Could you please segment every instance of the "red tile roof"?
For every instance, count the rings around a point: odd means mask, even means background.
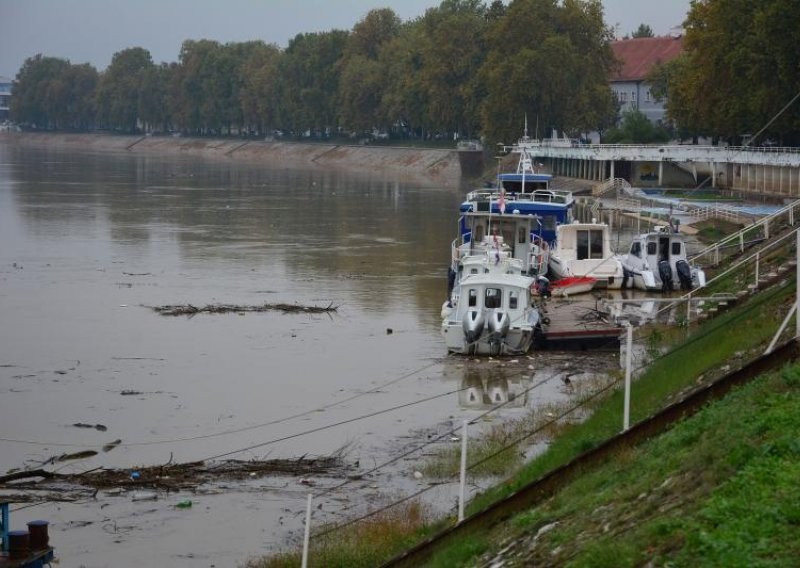
[[[658,63],[666,63],[679,55],[683,47],[683,37],[676,37],[664,36],[660,37],[637,38],[621,40],[612,42],[611,46],[615,56],[621,63],[620,69],[612,76],[611,81],[636,81],[645,79],[651,68]]]

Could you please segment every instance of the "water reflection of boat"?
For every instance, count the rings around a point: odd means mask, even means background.
[[[638,235],[634,237],[628,253],[620,258],[626,272],[633,280],[634,287],[644,290],[672,291],[679,289],[688,290],[705,285],[705,274],[700,268],[690,266],[687,260],[685,237],[676,230],[664,229]]]
[[[482,370],[476,369],[465,369],[459,393],[459,406],[465,408],[484,409],[502,404],[508,407],[526,407],[528,398],[526,394],[531,378],[515,375],[509,379],[503,369]]]

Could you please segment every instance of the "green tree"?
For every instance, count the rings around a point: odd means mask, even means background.
[[[603,138],[603,143],[618,144],[638,144],[661,143],[669,141],[671,137],[669,132],[666,128],[652,124],[640,110],[633,110],[624,113],[619,127],[607,130]]]
[[[97,92],[98,118],[105,127],[122,130],[128,132],[134,132],[138,129],[139,113],[139,100],[142,81],[145,73],[154,66],[150,53],[146,49],[138,47],[123,50],[114,54],[110,65],[101,75]]]
[[[743,134],[754,134],[767,125],[800,90],[800,28],[793,24],[800,20],[800,3],[794,0],[762,0],[758,2],[743,0],[698,0],[692,3],[685,25],[686,33],[684,42],[685,56],[676,67],[669,81],[667,105],[668,116],[680,127],[735,140]],[[771,124],[761,136],[774,138],[784,144],[800,144],[800,104],[796,102]]]
[[[426,89],[419,79],[423,66],[423,60],[420,37],[423,33],[418,19],[417,21],[403,24],[397,36],[385,45],[379,57],[380,66],[384,71],[386,85],[381,100],[381,114],[392,122],[402,124],[404,132],[414,133],[421,137],[425,131],[430,129],[431,119],[428,112],[428,97]]]
[[[378,127],[387,128],[387,121],[381,110],[381,103],[387,84],[383,67],[379,60],[382,48],[396,37],[401,27],[401,21],[393,10],[386,8],[370,11],[361,21],[356,24],[348,37],[340,64],[341,74],[339,85],[339,109],[341,122],[351,129],[360,131]]]
[[[338,63],[342,56],[349,32],[338,30],[333,30],[328,32],[299,34],[292,39],[278,63],[278,81],[277,90],[279,102],[278,112],[280,125],[299,134],[308,130],[317,131],[336,130],[340,71]]]
[[[654,33],[652,29],[649,25],[642,23],[635,31],[631,33],[631,38],[647,38],[654,37]]]
[[[249,132],[255,132],[261,135],[265,134],[270,127],[275,125],[277,120],[276,79],[277,66],[281,51],[274,45],[268,45],[262,42],[250,42],[249,47],[243,52],[243,60],[239,62],[238,73],[238,78],[240,82],[239,101],[244,127]]]
[[[488,92],[482,107],[483,129],[488,138],[495,141],[512,141],[519,137],[525,115],[539,123],[544,131],[553,129],[573,135],[610,123],[616,113],[616,108],[608,86],[609,73],[615,63],[610,47],[612,31],[604,24],[602,6],[599,0],[513,0],[503,17],[491,26],[489,34],[489,53],[480,74]]]
[[[479,108],[482,96],[478,73],[485,59],[488,24],[485,5],[478,0],[443,0],[439,7],[429,9],[419,21],[419,31],[421,66],[415,79],[420,81],[425,94],[429,124],[448,133],[459,133],[470,136],[479,129]]]
[[[175,72],[176,65],[163,63],[162,64],[143,69],[140,80],[138,104],[138,115],[144,126],[145,131],[167,131],[171,124],[171,116],[169,112],[168,95],[168,90],[171,74]]]
[[[55,128],[58,112],[59,93],[64,89],[62,78],[71,65],[68,60],[44,56],[38,54],[25,60],[22,66],[17,74],[12,87],[14,95],[11,100],[10,110],[11,118],[19,123],[40,129]]]

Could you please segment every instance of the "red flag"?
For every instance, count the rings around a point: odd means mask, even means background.
[[[505,214],[505,199],[504,194],[505,196],[504,188],[501,188],[500,196],[499,201],[499,209],[501,214]]]

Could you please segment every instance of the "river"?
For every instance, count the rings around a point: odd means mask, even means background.
[[[39,467],[51,457],[86,450],[99,451],[95,457],[56,463],[55,469],[64,473],[201,460],[225,453],[236,460],[327,455],[347,446],[347,461],[375,466],[409,444],[476,415],[482,410],[454,392],[476,377],[465,360],[448,359],[439,333],[440,307],[446,292],[445,269],[462,191],[417,185],[380,174],[288,169],[191,157],[130,155],[15,145],[0,140],[0,472]],[[51,521],[51,541],[64,566],[229,566],[281,546],[301,528],[307,488],[298,479],[278,477],[233,485],[220,484],[192,494],[160,495],[157,501],[132,502],[130,493],[75,502],[12,507],[12,528],[23,528],[26,521],[41,518]],[[173,318],[155,314],[152,305],[282,303],[338,307],[332,314],[237,313]],[[362,491],[415,489],[414,463],[395,463],[383,481],[365,480]],[[546,385],[504,411],[512,414],[536,402],[559,396],[557,385]],[[498,379],[506,391],[529,384],[531,376]],[[328,519],[348,518],[341,498]],[[194,503],[190,509],[175,509],[174,504],[189,497]],[[99,448],[117,439],[123,443],[107,453]],[[450,486],[444,500],[450,505],[455,494]],[[404,404],[400,411],[378,412]]]

